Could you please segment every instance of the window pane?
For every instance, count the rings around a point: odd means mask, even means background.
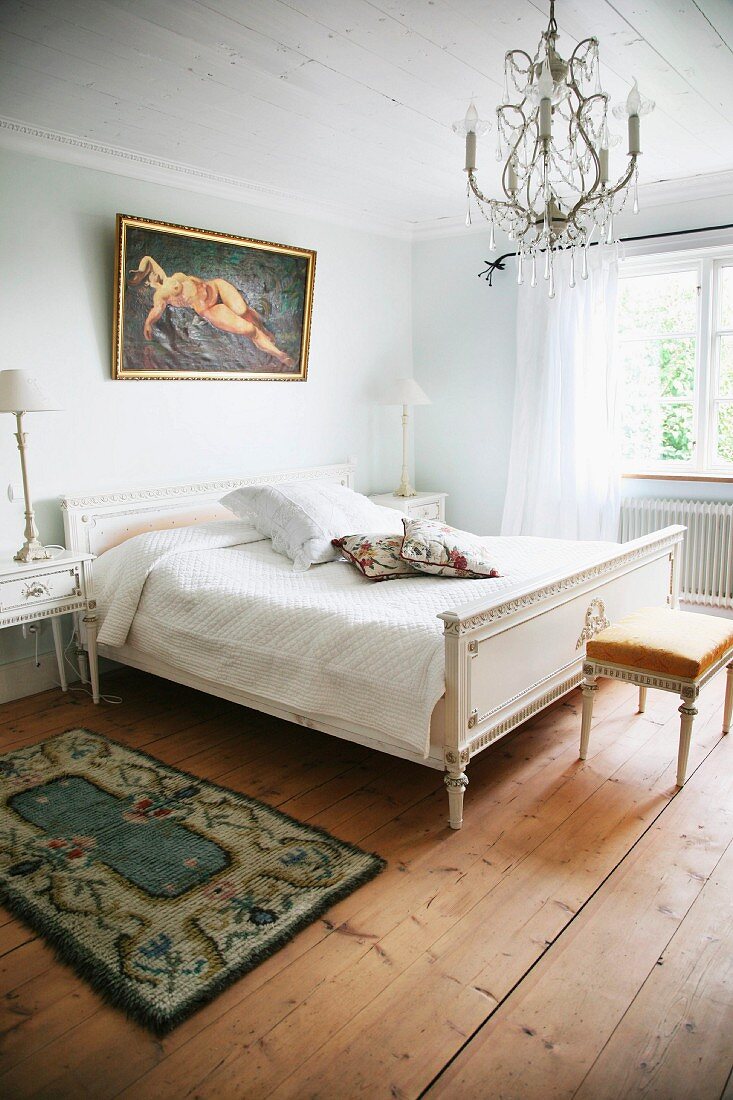
[[[667,461],[688,461],[692,458],[693,444],[693,408],[691,404],[676,404],[663,408],[661,459]]]
[[[623,459],[642,468],[657,462],[659,458],[657,441],[659,437],[659,425],[653,407],[648,403],[639,402],[626,405],[623,410],[622,423],[622,451]]]
[[[642,333],[693,332],[697,329],[698,295],[698,269],[628,277],[621,279],[619,287],[618,323],[618,334]]]
[[[628,401],[623,411],[623,457],[627,463],[637,463],[642,468],[651,464],[657,465],[661,462],[686,462],[691,460],[693,452],[693,407],[691,403],[680,403],[665,405],[658,405],[641,400]]]
[[[733,397],[733,337],[729,336],[720,336],[719,361],[719,385],[718,390],[719,396],[729,396]]]
[[[733,328],[733,266],[728,266],[720,268],[719,297],[719,303],[720,325],[724,328]]]
[[[733,403],[728,403],[718,406],[717,421],[717,457],[720,462],[733,463]]]
[[[620,351],[623,384],[627,395],[635,394],[653,400],[663,397],[676,397],[693,396],[695,380],[695,339],[662,339],[636,340],[622,343]]]

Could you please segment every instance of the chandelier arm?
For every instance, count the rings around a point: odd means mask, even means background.
[[[626,188],[632,179],[634,171],[636,167],[636,155],[632,155],[629,160],[629,164],[626,170],[613,187],[605,187],[600,196],[601,200],[611,199]],[[578,223],[576,215],[582,211],[579,208],[580,204],[576,204],[569,216],[579,233],[583,234],[583,229]]]
[[[525,136],[529,123],[521,109],[519,110],[522,115],[523,123],[518,129],[518,133],[514,144],[510,149],[509,154],[503,168],[501,183],[505,195],[511,205],[517,206],[517,201],[516,197],[519,192],[518,187],[514,194],[508,189],[506,182],[513,157],[515,158],[520,144]]]
[[[589,197],[596,192],[600,184],[601,172],[600,159],[582,121],[582,112],[586,104],[597,98],[606,99],[602,94],[597,93],[593,96],[585,98],[581,93],[571,68],[570,74],[571,78],[569,83],[572,90],[578,98],[578,108],[575,115],[577,129],[584,142],[591,157],[594,171],[592,184],[587,191],[585,187],[585,173],[581,170],[582,187],[580,196],[568,216],[578,228],[575,216],[580,209],[588,203]]]
[[[527,177],[526,192],[527,196],[526,211],[525,211],[528,222],[536,223],[540,216],[539,212],[535,210],[531,195],[531,185],[533,170],[538,165],[538,157],[539,151],[542,146],[542,142],[538,133],[535,136],[535,141]]]
[[[586,53],[589,47],[598,47],[598,39],[592,36],[579,42],[574,49],[568,61],[568,65],[573,83],[577,83],[574,72],[574,67],[576,63],[580,63],[580,58],[579,54],[582,48],[586,46]]]
[[[581,92],[575,70],[575,66],[580,63],[580,52],[585,48],[586,55],[591,48],[598,48],[598,40],[594,37],[590,37],[578,43],[574,49],[568,61],[568,85],[577,97],[578,105],[575,114],[576,125],[591,156],[594,170],[594,177],[591,187],[586,190],[585,174],[581,167],[581,196],[573,208],[569,216],[577,227],[574,215],[587,201],[588,196],[596,191],[600,183],[601,169],[600,160],[593,144],[583,124],[582,117],[588,105],[597,99],[602,100],[607,109],[607,97],[605,93],[595,93],[587,97]]]
[[[505,207],[510,208],[509,204],[499,200],[491,199],[484,195],[478,186],[473,170],[467,173],[468,183],[471,190],[474,195],[479,202],[483,203],[492,208]]]
[[[528,64],[528,74],[530,76],[534,65],[534,61],[530,55],[525,51],[520,49],[509,50],[505,55],[505,63],[517,55],[526,59]]]

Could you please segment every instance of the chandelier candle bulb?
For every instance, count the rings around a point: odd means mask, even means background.
[[[628,116],[628,156],[637,156],[641,154],[640,145],[640,122],[638,114],[633,114]]]
[[[465,171],[470,172],[474,171],[476,167],[476,151],[477,137],[475,131],[468,131],[466,134],[466,148]]]
[[[540,102],[539,129],[539,136],[541,140],[548,141],[551,139],[551,127],[552,107],[550,98],[542,98]]]
[[[511,194],[515,194],[518,189],[518,181],[514,161],[509,160],[507,176],[508,190]]]
[[[600,172],[600,182],[603,184],[607,184],[609,179],[609,149],[602,147],[599,152]]]

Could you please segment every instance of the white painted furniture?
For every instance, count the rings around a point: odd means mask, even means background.
[[[685,530],[677,525],[616,547],[585,568],[574,572],[555,571],[538,580],[502,589],[495,596],[457,606],[440,614],[444,627],[446,692],[433,711],[429,756],[385,744],[379,731],[318,714],[299,713],[283,705],[177,669],[129,646],[99,646],[100,653],[120,662],[324,732],[442,770],[449,797],[450,824],[455,830],[462,826],[464,793],[468,783],[466,768],[472,757],[579,684],[586,643],[607,613],[617,619],[643,604],[678,605],[677,555]],[[139,533],[225,518],[230,514],[218,502],[225,493],[241,485],[299,480],[323,480],[353,486],[354,466],[345,464],[207,482],[125,490],[64,498],[62,502],[68,546],[83,554],[99,554]],[[449,600],[471,591],[451,584]]]
[[[713,650],[698,666],[697,676],[680,676],[681,668],[670,671],[671,665],[669,658],[660,662],[656,659],[654,643],[650,642],[643,655],[635,656],[632,664],[622,642],[616,646],[602,641],[611,631],[604,631],[593,640],[583,665],[584,680],[582,685],[583,703],[579,759],[586,760],[591,726],[594,700],[598,677],[609,677],[636,685],[639,689],[639,713],[645,712],[648,687],[672,692],[680,696],[680,735],[676,782],[680,788],[685,782],[694,720],[698,712],[695,703],[702,687],[727,665],[727,677],[722,729],[723,734],[729,734],[733,712],[733,627],[727,619],[719,620],[712,616],[677,611],[669,615],[670,625],[663,630],[670,635],[669,645],[659,645],[664,657],[669,649],[678,649],[679,632],[692,634],[693,620],[700,620],[706,632],[714,630],[719,656],[712,660]],[[647,613],[645,609],[635,616],[635,649],[639,644],[637,640],[647,620]],[[659,639],[658,624],[651,622],[652,637]],[[603,646],[603,656],[593,654],[594,645]],[[665,672],[653,671],[655,666],[664,668]],[[623,621],[617,626],[614,630],[625,627]]]
[[[418,492],[414,496],[406,498],[397,496],[393,493],[379,494],[374,494],[369,497],[376,504],[405,512],[411,518],[418,518],[445,521],[445,502],[448,494],[441,492]]]
[[[0,562],[0,628],[34,623],[49,618],[53,634],[60,684],[63,691],[68,690],[59,617],[68,613],[77,613],[83,630],[94,702],[99,703],[99,688],[96,638],[97,629],[96,603],[93,597],[91,567],[95,556],[89,552],[76,550],[49,551],[52,555],[49,559],[24,563],[7,560]],[[87,672],[82,669],[84,679]]]

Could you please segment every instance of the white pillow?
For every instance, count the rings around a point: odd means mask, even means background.
[[[222,504],[240,518],[249,519],[263,536],[271,539],[274,550],[291,558],[295,570],[304,571],[314,564],[335,560],[340,557],[340,550],[332,545],[332,539],[349,535],[356,531],[389,534],[403,534],[403,514],[396,510],[376,505],[365,497],[344,486],[326,482],[293,482],[289,483],[246,486],[235,490],[220,500]]]

